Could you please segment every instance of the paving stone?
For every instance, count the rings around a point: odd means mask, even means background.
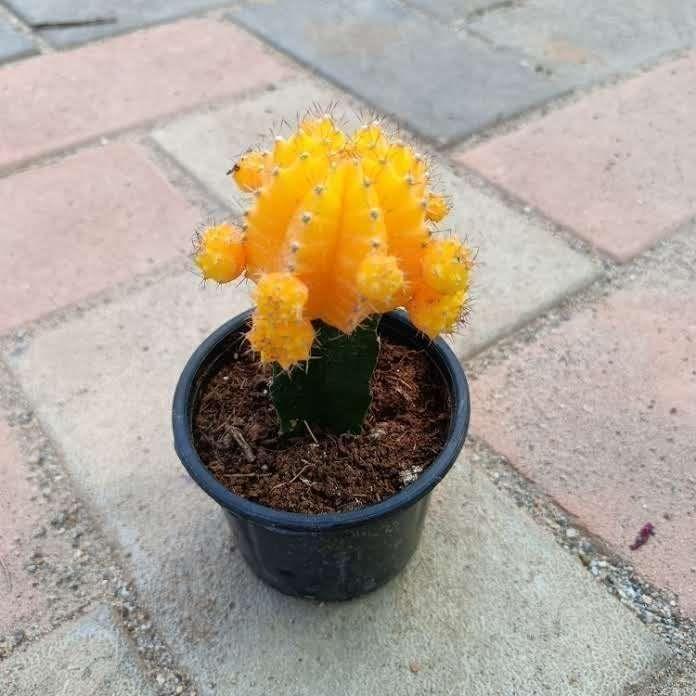
[[[8,635],[17,630],[25,630],[30,623],[42,624],[45,628],[46,599],[41,590],[31,586],[36,579],[31,571],[30,552],[26,549],[32,542],[33,534],[47,521],[42,518],[41,504],[31,500],[39,492],[27,479],[28,472],[24,467],[11,428],[0,419],[0,636]],[[42,553],[48,553],[46,545],[42,543]]]
[[[692,3],[685,3],[680,0],[628,0],[618,3],[608,3],[598,0],[526,0],[520,3],[507,3],[497,10],[484,13],[470,21],[467,26],[498,45],[524,52],[544,67],[556,73],[576,77],[579,83],[595,80],[612,73],[627,71],[677,49],[693,45],[696,38],[696,9]]]
[[[70,473],[128,551],[139,591],[164,638],[198,683],[202,695],[239,692],[249,696],[283,692],[303,696],[331,693],[359,695],[390,691],[407,694],[607,694],[636,679],[666,653],[657,638],[597,585],[584,569],[483,476],[460,462],[435,493],[422,547],[404,575],[385,588],[357,602],[325,605],[287,598],[261,584],[246,567],[232,545],[222,513],[185,475],[173,452],[169,420],[171,392],[184,361],[204,334],[247,302],[242,289],[210,287],[198,292],[190,275],[183,274],[36,336],[23,354],[7,357],[44,421],[64,450]]]
[[[40,694],[63,696],[147,696],[154,693],[140,675],[137,663],[130,651],[130,647],[114,623],[107,607],[99,607],[86,616],[66,625],[29,647],[23,652],[16,652],[1,665],[3,696],[34,696]]]
[[[696,237],[692,228],[687,235],[671,240],[669,259],[636,274],[636,280],[600,303],[576,314],[568,322],[545,332],[506,361],[488,369],[473,384],[473,430],[564,506],[595,534],[605,539],[643,575],[659,587],[666,587],[679,594],[681,609],[696,617],[696,591],[693,550],[696,546],[696,438],[696,353]],[[638,551],[628,550],[642,526],[652,521],[657,533]]]
[[[78,5],[72,0],[9,0],[7,4],[30,25],[41,25],[46,26],[38,32],[53,45],[57,47],[64,47],[82,43],[146,25],[161,23],[226,4],[224,0],[83,0]],[[85,26],[62,27],[49,27],[62,22],[88,22]],[[91,23],[96,19],[110,20],[99,24]]]
[[[132,34],[64,53],[53,53],[4,67],[0,75],[0,98],[13,107],[3,113],[3,127],[0,133],[0,166],[16,164],[41,155],[77,144],[100,135],[129,127],[216,99],[263,87],[289,73],[289,69],[265,52],[258,42],[227,23],[192,19]]]
[[[5,329],[75,301],[135,274],[150,271],[154,264],[190,250],[190,237],[199,219],[199,213],[175,191],[149,160],[146,151],[137,145],[112,144],[85,151],[51,165],[26,171],[0,180],[0,196],[4,202],[0,212],[0,229],[4,230],[5,253],[0,258],[0,275],[5,281],[0,329]]]
[[[0,18],[0,63],[5,61],[17,59],[34,53],[36,49],[30,39],[26,36],[15,30],[11,25]]]
[[[466,184],[441,162],[435,161],[433,178],[454,201],[454,209],[449,224],[478,249],[472,317],[470,323],[454,341],[460,355],[470,355],[591,281],[598,273],[597,266],[542,229],[530,219]],[[175,158],[236,211],[245,208],[244,198],[225,175],[234,159],[251,144],[267,143],[283,118],[291,122],[309,104],[325,105],[336,99],[336,94],[304,80],[285,85],[278,90],[242,101],[226,109],[185,118],[155,132],[154,136]],[[345,114],[350,128],[358,119],[351,103],[339,99],[338,115]]]
[[[329,0],[319,3],[309,0],[295,0],[289,10],[287,1],[275,0],[261,3],[250,0],[236,5],[231,9],[234,19],[382,111],[393,115],[419,134],[441,142],[450,142],[548,99],[568,88],[564,81],[536,72],[518,52],[495,48],[475,37],[462,35],[436,21],[396,3],[377,0]]]
[[[536,206],[549,216],[622,262],[628,260],[671,232],[696,214],[696,159],[689,156],[696,146],[696,124],[691,116],[696,105],[696,53],[692,52],[682,59],[670,62],[637,78],[595,93],[576,103],[528,124],[513,133],[496,138],[476,148],[459,154],[455,159],[478,170],[486,177]]]

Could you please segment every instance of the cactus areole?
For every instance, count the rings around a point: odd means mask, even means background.
[[[445,196],[430,190],[427,161],[401,140],[390,138],[376,121],[346,136],[329,115],[305,118],[289,138],[278,137],[270,150],[247,152],[229,172],[238,187],[250,197],[242,222],[213,225],[198,235],[195,259],[204,279],[225,284],[244,276],[255,283],[253,295],[256,307],[247,340],[262,362],[275,365],[271,395],[277,410],[281,432],[288,433],[307,423],[319,425],[337,433],[359,433],[370,402],[370,382],[378,352],[377,325],[383,313],[403,306],[416,328],[432,339],[458,328],[466,311],[473,254],[458,238],[440,233],[437,226],[449,212]]]
[[[418,546],[431,492],[452,467],[464,443],[469,423],[469,396],[465,375],[455,355],[439,335],[456,330],[466,313],[473,254],[459,239],[438,229],[449,209],[446,197],[431,189],[427,162],[405,143],[388,135],[377,121],[346,135],[328,115],[304,118],[290,138],[277,138],[271,150],[247,152],[228,173],[250,200],[242,221],[213,224],[197,236],[195,261],[204,279],[222,284],[245,279],[253,283],[254,308],[228,321],[205,340],[189,360],[178,382],[173,405],[174,444],[179,458],[197,484],[223,508],[245,561],[260,578],[287,594],[331,600],[352,598],[379,587],[402,570]]]

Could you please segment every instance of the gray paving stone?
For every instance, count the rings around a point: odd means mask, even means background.
[[[525,322],[563,297],[576,291],[596,277],[599,271],[593,263],[541,228],[528,217],[512,210],[500,202],[466,184],[441,162],[435,162],[433,179],[453,199],[454,210],[447,224],[468,240],[478,251],[471,321],[454,340],[460,356],[468,356]],[[225,175],[234,159],[251,144],[268,143],[281,120],[293,121],[295,115],[314,102],[324,106],[337,98],[337,94],[307,81],[297,81],[271,92],[241,102],[223,110],[187,117],[155,132],[154,137],[171,154],[234,210],[246,208],[236,188]],[[348,119],[357,122],[356,112],[351,103],[339,99],[337,114],[345,113]]]
[[[0,63],[6,61],[20,58],[36,52],[36,49],[30,39],[16,30],[7,22],[0,18]]]
[[[450,142],[544,101],[566,89],[565,81],[539,73],[517,52],[495,48],[474,37],[463,35],[420,13],[388,0],[327,0],[319,3],[314,0],[270,0],[263,2],[245,0],[232,8],[231,13],[236,21],[386,113],[390,114],[421,135],[443,143]]]
[[[129,552],[139,590],[163,636],[206,695],[236,693],[253,696],[281,693],[305,696],[334,693],[349,696],[390,692],[402,696],[428,694],[601,695],[616,694],[667,655],[657,637],[597,585],[586,571],[482,475],[461,460],[434,495],[422,547],[404,574],[385,588],[356,602],[323,605],[285,597],[264,586],[250,573],[233,547],[221,512],[188,480],[173,452],[169,424],[170,392],[186,357],[203,334],[244,303],[243,293],[213,288],[198,292],[190,275],[184,274],[36,335],[22,354],[7,356],[42,418],[59,442],[72,475]]]
[[[493,41],[496,45],[521,51],[540,63],[551,68],[554,74],[573,77],[580,82],[586,82],[613,73],[629,70],[671,51],[696,43],[696,5],[680,0],[629,0],[607,3],[600,0],[527,0],[482,15],[470,22],[468,26]]]
[[[82,43],[140,27],[172,20],[190,14],[200,12],[227,4],[224,0],[79,0],[8,0],[7,4],[30,25],[44,25],[38,32],[55,47],[65,47]],[[57,24],[67,22],[88,22],[83,26],[61,27],[50,28],[50,24]],[[112,20],[101,24],[88,24],[96,19]]]
[[[147,696],[153,692],[139,672],[136,660],[119,628],[115,625],[107,607],[99,607],[88,615],[62,627],[30,646],[24,652],[16,652],[0,666],[0,681],[3,696]]]

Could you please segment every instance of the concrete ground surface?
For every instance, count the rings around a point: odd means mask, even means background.
[[[696,8],[675,0],[509,0],[302,0],[70,2],[7,0],[0,4],[0,278],[0,695],[342,695],[681,696],[696,694],[696,125]],[[249,304],[248,287],[201,287],[189,260],[191,234],[199,222],[238,214],[241,203],[224,173],[246,147],[266,141],[311,104],[334,105],[350,124],[381,114],[434,160],[434,180],[454,201],[450,226],[478,250],[471,321],[452,341],[471,381],[473,405],[471,436],[455,467],[434,493],[421,547],[404,573],[384,588],[351,603],[327,604],[287,598],[261,584],[244,565],[217,506],[190,481],[173,453],[169,420],[172,390],[187,357],[210,331]],[[629,548],[647,521],[657,532],[639,549]]]

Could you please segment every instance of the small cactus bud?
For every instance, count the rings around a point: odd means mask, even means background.
[[[424,285],[417,288],[411,300],[407,305],[408,315],[415,326],[433,339],[439,334],[453,331],[460,322],[466,305],[467,297],[467,292],[463,290],[450,294],[442,294]]]
[[[429,193],[426,202],[426,219],[427,219],[433,222],[439,222],[449,213],[449,207],[444,196],[435,194]]]
[[[267,159],[267,155],[263,152],[250,152],[242,156],[240,160],[230,171],[236,183],[241,190],[247,192],[257,191],[263,185],[263,176],[265,169]]]
[[[382,312],[393,308],[395,301],[404,287],[405,279],[403,271],[399,268],[397,258],[377,253],[368,256],[363,260],[359,267],[356,279],[358,289],[362,296],[368,300],[377,310]]]
[[[432,241],[425,250],[422,261],[423,279],[432,289],[444,294],[449,294],[468,289],[470,271],[473,265],[471,253],[459,240],[452,238]]]
[[[245,262],[245,252],[243,244],[241,231],[227,223],[214,226],[210,227],[201,234],[195,256],[195,261],[202,273],[204,279],[214,280],[220,283],[230,282],[243,273]]]
[[[280,323],[299,320],[302,316],[308,297],[308,288],[304,283],[289,273],[271,273],[265,275],[260,279],[254,292],[258,313],[270,321]]]
[[[257,314],[253,318],[252,327],[247,336],[253,349],[260,353],[261,361],[265,363],[277,362],[283,369],[287,370],[295,364],[309,359],[314,338],[314,330],[309,320],[300,320],[283,323],[277,323]]]

